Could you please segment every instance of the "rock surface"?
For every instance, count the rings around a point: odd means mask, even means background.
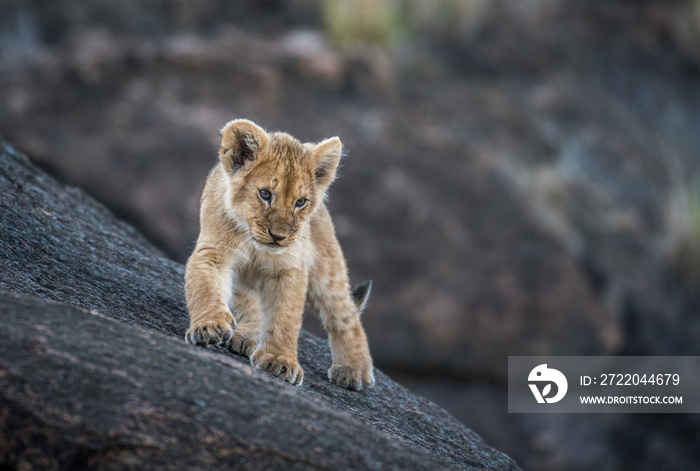
[[[375,388],[358,394],[335,387],[325,379],[331,355],[325,342],[304,332],[300,341],[300,361],[305,369],[305,384],[298,389],[250,367],[245,359],[218,348],[204,349],[190,347],[181,339],[188,323],[182,288],[183,267],[165,258],[129,226],[121,222],[80,190],[63,187],[31,164],[4,142],[0,148],[0,310],[2,314],[0,354],[0,465],[14,469],[28,466],[44,469],[122,469],[146,466],[150,469],[211,469],[218,466],[234,466],[238,469],[410,469],[518,470],[518,466],[507,456],[495,450],[437,406],[409,392],[379,372]]]

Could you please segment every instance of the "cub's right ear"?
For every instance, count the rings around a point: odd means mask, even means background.
[[[259,151],[266,147],[269,142],[269,136],[263,129],[251,121],[243,119],[229,121],[220,132],[221,136],[221,146],[219,152],[219,158],[228,171],[234,172],[253,161]]]

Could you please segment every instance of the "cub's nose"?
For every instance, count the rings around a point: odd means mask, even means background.
[[[287,237],[285,236],[275,234],[268,228],[267,230],[269,235],[273,240],[274,242],[278,242],[283,240]]]

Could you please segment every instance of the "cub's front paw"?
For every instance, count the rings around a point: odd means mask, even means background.
[[[229,313],[222,313],[215,316],[211,316],[204,320],[192,323],[185,336],[186,342],[193,345],[215,345],[224,344],[232,338],[236,324],[235,318]]]
[[[373,369],[371,361],[358,366],[341,365],[335,364],[329,369],[328,373],[330,381],[339,385],[339,386],[354,390],[360,390],[374,386],[375,381]]]
[[[240,323],[236,329],[228,345],[230,351],[249,357],[252,355],[258,344],[259,336],[259,328],[249,326],[244,323]]]
[[[277,355],[261,350],[256,350],[251,357],[251,364],[255,367],[268,372],[279,378],[284,380],[294,385],[301,385],[303,380],[303,371],[296,359],[285,355]]]

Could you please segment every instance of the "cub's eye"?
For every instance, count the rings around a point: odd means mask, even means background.
[[[267,202],[270,202],[271,200],[272,195],[270,191],[265,189],[261,189],[260,191],[259,189],[259,195],[261,199]]]
[[[295,203],[295,208],[301,208],[305,206],[308,200],[306,198],[302,197],[303,198],[299,198]]]

